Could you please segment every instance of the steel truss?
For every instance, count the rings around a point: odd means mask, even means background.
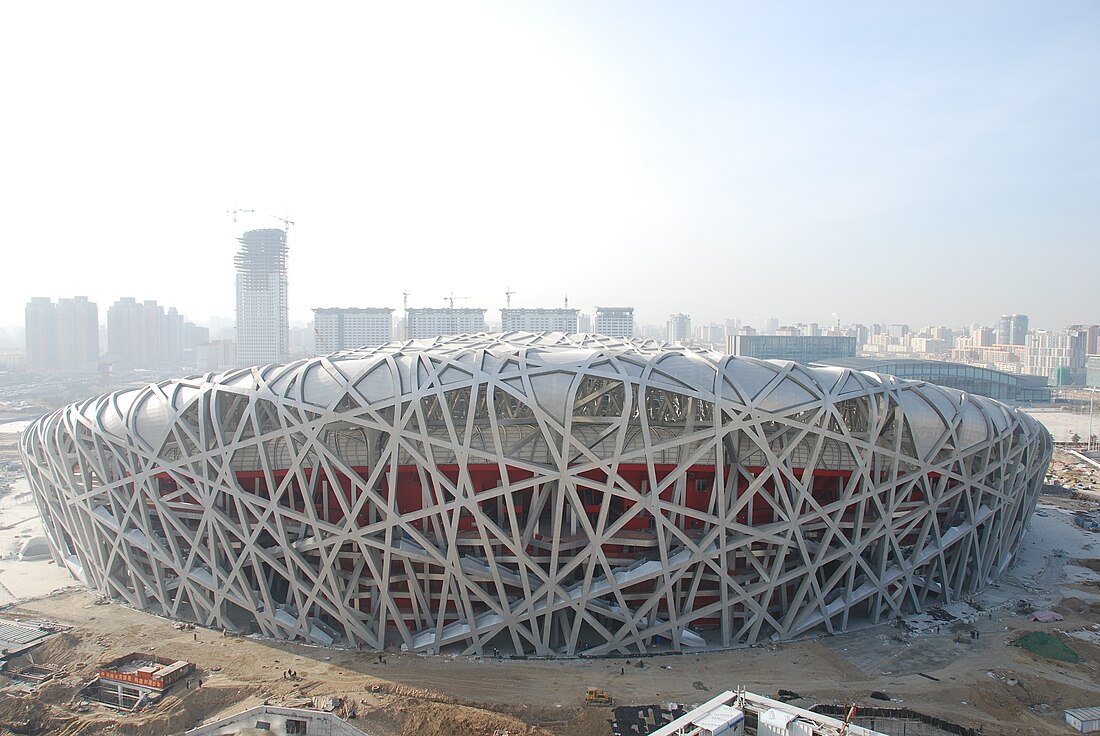
[[[139,608],[216,627],[367,648],[399,643],[408,650],[482,652],[492,649],[539,655],[632,653],[728,646],[846,628],[970,595],[1001,575],[1011,563],[1034,507],[1052,450],[1050,435],[1029,416],[982,397],[876,374],[739,358],[656,343],[577,335],[511,333],[411,341],[291,363],[171,381],[75,403],[41,419],[22,435],[25,467],[56,559],[92,589]]]

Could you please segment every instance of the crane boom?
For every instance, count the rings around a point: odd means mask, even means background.
[[[455,300],[462,300],[469,299],[472,297],[464,296],[456,296],[452,293],[448,296],[444,297],[444,300],[449,302],[449,307],[452,311],[454,308],[454,304]]]
[[[274,215],[269,215],[284,224],[284,231],[288,233],[290,226],[296,223],[285,217],[281,217]]]

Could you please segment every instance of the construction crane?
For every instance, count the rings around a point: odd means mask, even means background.
[[[329,345],[315,325],[314,330],[315,345],[321,348],[323,354],[327,354],[331,352]]]
[[[233,222],[237,222],[237,214],[243,214],[254,213],[254,209],[235,209],[231,210],[227,210],[226,213],[233,215]]]
[[[287,218],[274,215],[269,215],[278,220],[284,224],[284,231],[288,233],[290,226],[295,224],[295,222],[291,221]]]
[[[451,327],[451,333],[453,334],[457,333],[457,329],[458,319],[454,309],[454,303],[456,299],[459,300],[469,299],[472,297],[464,296],[455,297],[452,291],[448,297],[444,297],[445,300],[449,302],[449,307]]]
[[[454,308],[454,304],[455,300],[462,300],[469,299],[472,297],[464,296],[454,296],[453,292],[448,296],[443,299],[449,302],[449,307],[452,311]]]
[[[506,308],[511,308],[511,296],[516,293],[509,288],[511,287],[506,287],[505,296],[506,294]]]

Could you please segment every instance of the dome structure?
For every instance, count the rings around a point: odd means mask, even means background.
[[[54,556],[95,591],[157,614],[274,637],[369,648],[398,644],[414,652],[493,650],[537,655],[630,653],[726,647],[850,628],[973,594],[1007,570],[1027,527],[1052,450],[1050,435],[1031,417],[992,400],[886,375],[735,357],[653,342],[584,335],[509,333],[409,341],[289,363],[167,381],[76,403],[42,418],[22,435],[23,459]]]

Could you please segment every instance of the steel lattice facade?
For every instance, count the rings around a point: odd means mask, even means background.
[[[1006,571],[1030,519],[1051,453],[1050,435],[1030,417],[991,400],[884,375],[733,357],[663,344],[598,337],[514,333],[411,341],[291,363],[171,381],[75,403],[39,420],[22,435],[25,466],[56,558],[91,588],[145,610],[227,629],[369,648],[395,644],[422,652],[500,650],[540,655],[630,653],[728,646],[846,628],[972,594]]]

